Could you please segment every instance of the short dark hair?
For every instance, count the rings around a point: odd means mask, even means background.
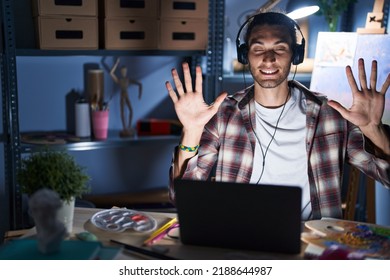
[[[244,40],[248,47],[249,43],[248,41],[252,31],[254,27],[262,25],[278,25],[287,27],[289,33],[292,40],[291,47],[295,46],[297,43],[297,32],[296,34],[297,27],[297,23],[292,19],[283,13],[277,12],[266,12],[257,14],[250,19],[247,26],[245,35]]]

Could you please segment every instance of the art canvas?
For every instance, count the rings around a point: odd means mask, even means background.
[[[390,35],[386,34],[361,34],[350,32],[320,32],[318,36],[314,65],[310,87],[311,90],[322,93],[328,96],[328,99],[332,99],[336,100],[348,108],[352,105],[352,94],[345,72],[345,67],[350,64],[359,86],[357,64],[359,58],[364,58],[366,71],[368,80],[371,72],[371,63],[375,58],[378,62],[377,90],[380,90],[390,70]],[[384,123],[390,124],[390,94],[388,89],[386,97],[385,110],[383,118]]]

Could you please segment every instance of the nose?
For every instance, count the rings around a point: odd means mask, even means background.
[[[263,57],[263,61],[266,62],[268,61],[273,62],[277,59],[275,59],[275,54],[273,50],[269,50],[265,52],[264,51]]]

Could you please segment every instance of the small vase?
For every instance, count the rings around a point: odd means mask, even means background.
[[[73,228],[74,209],[75,205],[75,198],[72,198],[69,202],[63,201],[62,200],[63,203],[60,209],[58,210],[57,215],[57,219],[63,223],[66,229],[69,234],[72,232]]]

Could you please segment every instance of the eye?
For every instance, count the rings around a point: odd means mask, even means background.
[[[278,54],[283,54],[288,52],[289,50],[290,49],[286,46],[282,45],[281,46],[277,46],[274,48],[274,52]]]
[[[252,47],[252,52],[253,52],[257,54],[263,53],[265,50],[266,49],[262,46],[258,45]]]

